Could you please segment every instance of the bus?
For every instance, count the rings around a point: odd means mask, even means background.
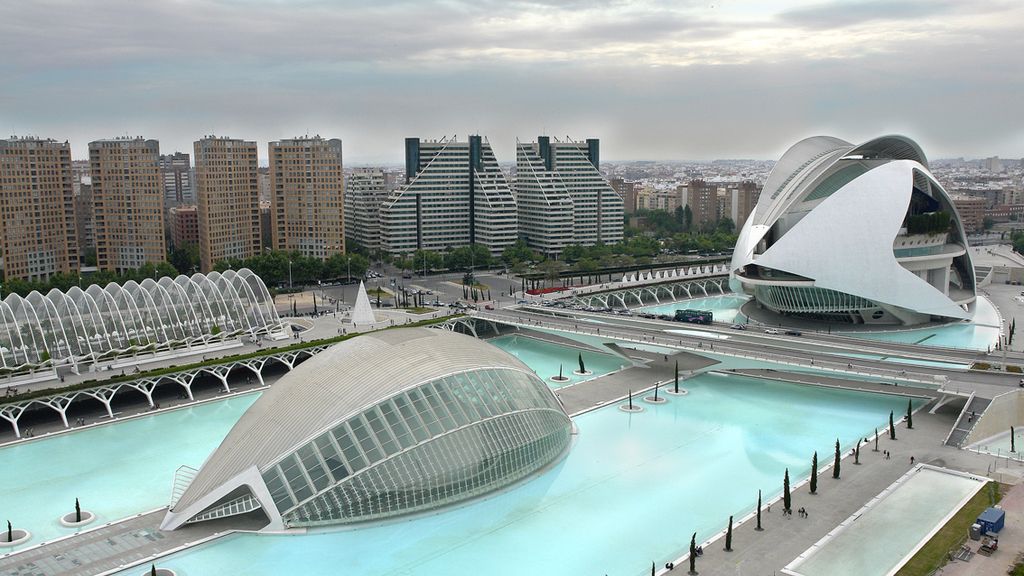
[[[710,325],[713,321],[713,314],[711,311],[686,309],[675,310],[674,320],[678,322],[683,322]]]

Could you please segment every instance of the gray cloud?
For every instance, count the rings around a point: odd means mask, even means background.
[[[736,5],[721,13],[704,3],[642,2],[376,2],[369,8],[354,2],[234,2],[215,0],[158,3],[99,0],[92,2],[0,3],[0,49],[20,56],[0,61],[0,130],[71,139],[75,157],[83,157],[88,140],[127,133],[161,139],[163,150],[190,150],[192,141],[209,132],[258,140],[264,156],[266,141],[310,132],[344,139],[348,162],[399,162],[403,137],[478,132],[488,135],[501,160],[514,160],[514,138],[532,139],[539,133],[602,138],[605,159],[775,157],[799,137],[827,132],[853,141],[888,132],[903,132],[921,141],[929,155],[1024,155],[1024,130],[1013,119],[1024,91],[1022,14],[985,16],[1008,7],[996,1],[969,12],[943,4],[942,26],[916,28],[910,15],[921,6],[900,4],[891,17],[875,19],[870,27],[839,35],[828,29],[831,11],[762,13]],[[834,21],[858,22],[836,6]]]

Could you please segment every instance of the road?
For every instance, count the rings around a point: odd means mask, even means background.
[[[981,354],[961,351],[937,351],[905,344],[867,340],[816,333],[799,336],[773,335],[751,330],[741,331],[715,326],[708,327],[653,320],[643,320],[605,314],[598,315],[562,309],[556,317],[550,309],[530,307],[514,307],[499,310],[475,312],[473,316],[509,324],[544,328],[664,346],[712,357],[729,357],[745,360],[771,362],[786,366],[834,371],[840,373],[966,393],[973,391],[986,399],[1017,387],[1019,376],[1004,373],[957,369],[953,367],[895,363],[874,357],[895,357],[934,362],[965,362]],[[687,331],[681,334],[668,331]]]

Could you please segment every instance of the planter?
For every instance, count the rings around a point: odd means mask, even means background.
[[[86,510],[81,510],[81,516],[82,520],[80,522],[76,522],[76,513],[73,512],[66,514],[60,518],[60,524],[65,527],[78,527],[86,525],[94,521],[96,518],[95,514]]]
[[[589,370],[581,371],[577,370],[573,370],[573,374],[579,376],[588,376],[593,374],[593,372]]]
[[[9,541],[7,539],[8,535],[6,530],[0,531],[0,547],[13,547],[28,541],[33,535],[27,530],[14,528],[12,531],[13,540]]]
[[[644,402],[652,404],[663,404],[667,402],[666,398],[661,397],[659,392],[659,397],[655,398],[652,396],[643,398]]]
[[[549,378],[550,381],[559,383],[566,382],[570,380],[568,377],[562,376],[554,376]]]
[[[177,576],[177,574],[174,570],[166,568],[157,568],[156,571],[157,576]],[[139,576],[152,576],[152,570],[148,569]]]
[[[635,402],[631,408],[628,404],[619,405],[619,410],[629,413],[636,413],[644,411],[642,407],[637,404]]]
[[[663,393],[675,396],[684,396],[688,394],[687,390],[681,387],[680,387],[678,393],[671,389],[664,390],[660,393]]]

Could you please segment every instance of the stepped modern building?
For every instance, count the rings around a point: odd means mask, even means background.
[[[262,511],[270,529],[361,522],[434,509],[499,489],[535,473],[565,454],[570,444],[572,423],[547,385],[516,357],[475,338],[439,329],[413,328],[370,333],[335,345],[295,368],[251,406],[180,494],[176,493],[161,528],[174,529],[188,523]]]
[[[569,244],[592,245],[599,243],[612,244],[622,241],[624,201],[599,171],[600,159],[598,138],[584,141],[560,140],[541,135],[534,143],[517,142],[517,171],[515,185],[520,234],[530,246],[546,254],[557,255]]]
[[[191,353],[204,346],[245,335],[252,336],[282,332],[283,328],[270,295],[262,280],[247,268],[238,271],[170,277],[102,286],[94,284],[83,290],[76,286],[65,292],[54,289],[44,295],[34,291],[24,298],[12,292],[0,303],[0,368],[5,372],[49,366],[68,365],[78,372],[81,365],[127,356],[164,351],[185,350]]]
[[[933,321],[970,318],[976,301],[975,278],[961,219],[947,193],[930,173],[926,157],[918,145],[904,136],[884,136],[857,146],[833,137],[817,136],[798,142],[783,155],[770,174],[755,208],[741,230],[731,265],[733,289],[751,294],[759,305],[779,314],[837,323],[864,323],[910,325]]]
[[[517,239],[516,202],[487,140],[475,134],[463,143],[454,138],[428,141],[415,138],[406,138],[406,184],[391,192],[380,207],[381,230],[381,250],[393,254],[407,254],[420,249],[442,252],[446,250],[475,243],[485,246],[496,256]]]

